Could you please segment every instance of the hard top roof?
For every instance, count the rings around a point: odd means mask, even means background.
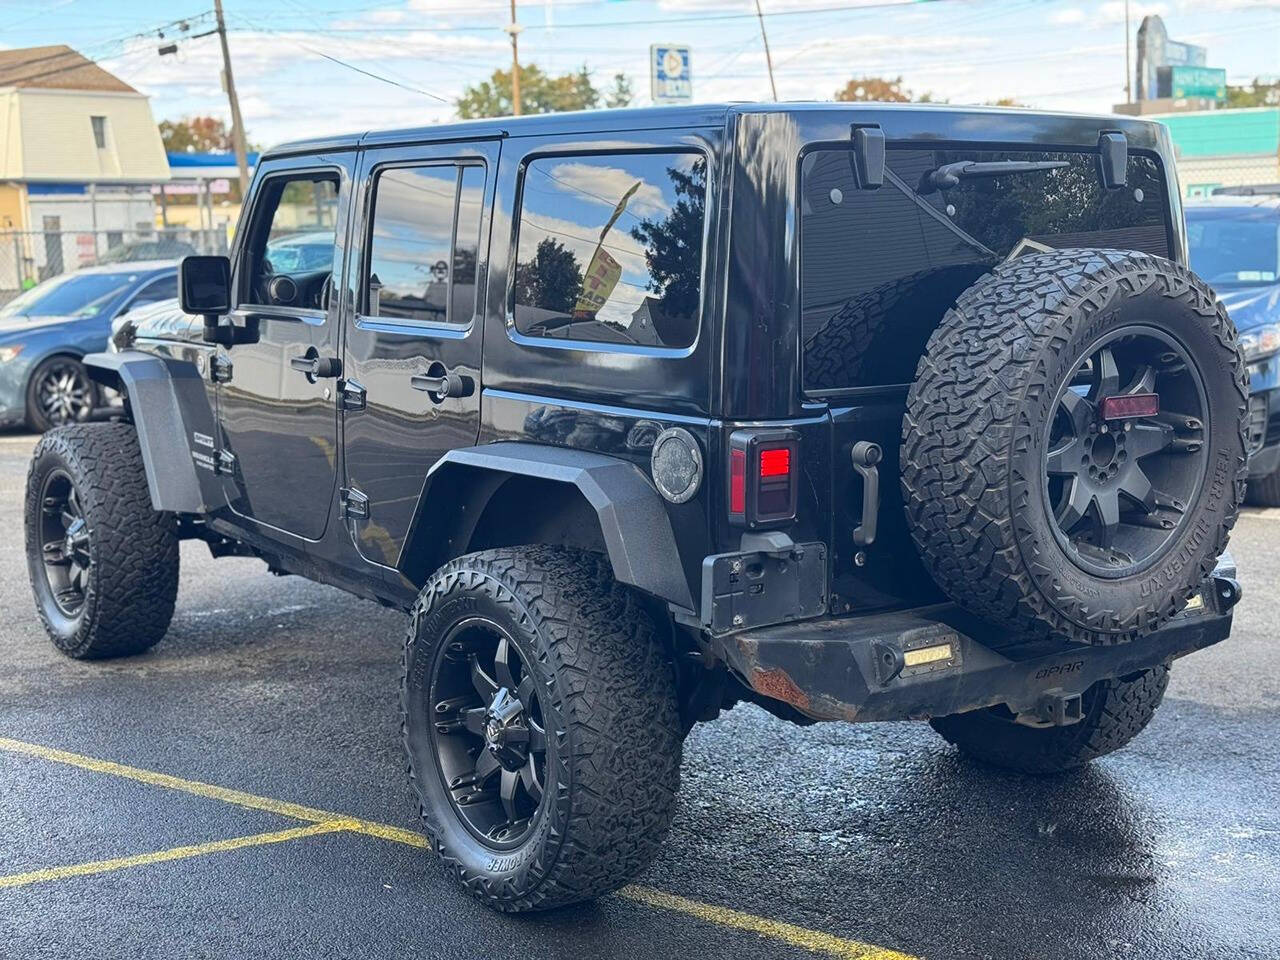
[[[264,152],[262,157],[351,149],[359,146],[511,136],[535,136],[541,134],[571,132],[599,132],[722,124],[733,114],[788,113],[845,110],[870,113],[908,111],[960,115],[1008,114],[1011,118],[1031,115],[1079,118],[1086,115],[1013,108],[924,103],[821,102],[750,102],[661,106],[567,112],[472,120],[311,138],[279,144]],[[1110,128],[1154,127],[1158,124],[1129,117],[1096,116],[1097,122]]]

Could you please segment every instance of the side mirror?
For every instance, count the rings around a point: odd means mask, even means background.
[[[180,261],[178,273],[179,303],[185,313],[202,315],[205,321],[206,335],[218,326],[218,318],[230,310],[231,271],[229,258],[222,256],[190,255]]]

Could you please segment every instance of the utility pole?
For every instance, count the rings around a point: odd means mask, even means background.
[[[233,142],[238,169],[240,192],[242,203],[247,196],[249,181],[246,146],[243,123],[236,91],[221,0],[214,0],[216,27],[220,42],[223,59],[225,84],[230,106]]]
[[[1130,7],[1129,0],[1125,0],[1124,7],[1125,39],[1125,80],[1126,104],[1132,104],[1132,77],[1130,61]]]
[[[762,9],[760,0],[755,0],[756,11],[758,16],[768,71],[773,102],[777,102],[778,98],[774,76],[773,68]]]
[[[518,35],[521,29],[517,19],[516,0],[510,0],[511,22],[505,29],[510,34],[512,51],[512,97],[513,115],[519,117],[522,113],[522,107],[520,87],[520,70],[518,52]]]

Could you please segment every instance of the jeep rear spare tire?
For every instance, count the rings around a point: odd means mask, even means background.
[[[908,521],[922,560],[938,583],[957,603],[1019,635],[1053,633],[1091,643],[1118,643],[1149,633],[1179,611],[1215,566],[1244,495],[1247,379],[1234,328],[1210,288],[1182,266],[1144,253],[1104,250],[1063,250],[1029,255],[1003,264],[963,293],[931,337],[908,396],[901,451],[901,477]]]

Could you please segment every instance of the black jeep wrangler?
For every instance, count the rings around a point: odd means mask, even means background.
[[[474,894],[504,911],[554,907],[615,889],[643,870],[669,827],[686,731],[742,700],[792,722],[922,719],[971,756],[1022,771],[1059,772],[1121,747],[1152,719],[1174,659],[1225,639],[1240,590],[1224,546],[1244,491],[1247,382],[1234,328],[1211,290],[1190,272],[1172,149],[1163,127],[1147,122],[983,109],[817,104],[653,109],[500,120],[297,142],[262,156],[230,257],[188,257],[181,266],[181,307],[127,324],[89,369],[128,400],[119,422],[62,427],[41,438],[30,469],[25,514],[28,559],[38,607],[56,646],[77,659],[140,653],[162,639],[175,607],[180,539],[203,539],[215,555],[259,556],[273,573],[298,574],[410,612],[400,695],[411,776],[434,849]]]

